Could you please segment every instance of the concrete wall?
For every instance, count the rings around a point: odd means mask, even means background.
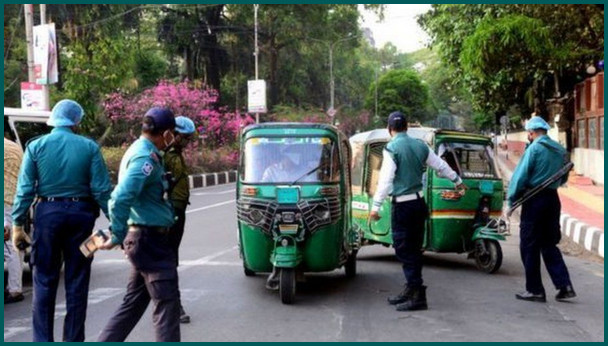
[[[600,150],[580,148],[575,148],[572,156],[572,160],[574,163],[574,169],[576,173],[591,178],[594,182],[604,185],[604,151]]]

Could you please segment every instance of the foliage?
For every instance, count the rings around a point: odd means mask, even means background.
[[[415,71],[406,69],[392,70],[380,77],[377,83],[378,91],[378,114],[384,117],[394,111],[400,111],[409,117],[409,121],[423,121],[434,115],[431,106],[429,95],[428,87],[422,83],[419,76]],[[366,108],[373,110],[374,106],[376,87],[376,83],[373,83],[370,88],[366,100]]]

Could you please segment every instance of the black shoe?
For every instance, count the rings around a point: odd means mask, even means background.
[[[20,302],[24,300],[24,297],[22,293],[19,293],[15,294],[10,294],[6,295],[4,300],[4,304],[8,304]]]
[[[419,286],[421,287],[411,288],[411,293],[408,299],[404,302],[397,305],[396,308],[397,311],[414,311],[427,310],[428,308],[426,297],[426,286]]]
[[[389,297],[388,296],[387,300],[390,305],[395,305],[400,304],[406,302],[410,297],[411,299],[412,292],[412,288],[408,286],[405,286],[405,287],[398,295]]]
[[[563,301],[576,297],[576,294],[571,285],[566,286],[566,287],[559,289],[559,291],[555,297],[556,301]]]
[[[186,314],[186,313],[182,306],[180,306],[180,323],[185,324],[191,323],[190,322],[190,316]]]
[[[536,302],[546,302],[546,296],[544,293],[538,294],[534,294],[527,291],[526,291],[515,294],[516,298],[520,300]]]
[[[274,291],[278,291],[279,290],[280,278],[279,280],[278,270],[274,267],[273,271],[268,278],[266,284],[266,289]]]

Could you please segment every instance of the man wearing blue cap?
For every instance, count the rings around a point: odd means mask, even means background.
[[[557,188],[568,180],[566,175],[561,181],[556,182],[524,203],[522,207],[520,227],[520,252],[526,275],[526,291],[516,294],[517,299],[529,301],[546,302],[546,296],[541,277],[541,255],[555,287],[559,290],[555,298],[559,301],[570,299],[576,296],[572,286],[568,271],[560,251],[556,246],[561,239],[560,222],[561,205],[559,199]],[[567,153],[565,149],[547,136],[547,132],[550,128],[549,124],[539,116],[534,116],[527,123],[525,127],[528,133],[531,143],[524,153],[516,168],[509,185],[508,202],[510,206],[529,189],[542,183],[560,170],[567,161]]]
[[[101,248],[109,249],[121,244],[132,266],[126,294],[121,305],[100,334],[99,342],[117,342],[124,341],[138,322],[152,299],[153,305],[153,317],[156,340],[166,342],[180,342],[180,327],[179,320],[180,310],[176,255],[172,248],[168,246],[170,230],[174,222],[174,215],[169,195],[169,184],[163,165],[161,150],[167,150],[174,142],[175,117],[168,108],[153,107],[144,114],[141,137],[130,146],[121,161],[118,183],[113,192],[109,204],[112,237]]]
[[[179,116],[175,118],[176,124],[175,130],[176,134],[175,142],[167,152],[164,157],[165,169],[172,179],[170,196],[174,210],[176,219],[170,233],[169,240],[170,245],[176,253],[176,263],[179,264],[179,248],[184,232],[185,225],[186,209],[189,203],[190,191],[188,169],[183,154],[183,150],[192,139],[196,131],[193,121],[184,116]],[[190,317],[186,313],[180,304],[180,323],[190,323]]]
[[[407,283],[403,291],[397,295],[388,298],[389,304],[396,305],[396,311],[427,310],[426,288],[423,284],[422,273],[422,251],[425,223],[428,216],[428,209],[423,197],[423,185],[422,181],[425,166],[429,166],[436,170],[438,174],[451,180],[459,191],[464,191],[466,188],[458,174],[452,170],[448,164],[440,158],[424,143],[407,135],[408,124],[405,115],[400,112],[394,112],[389,115],[388,122],[388,129],[392,138],[383,151],[383,158],[377,190],[370,215],[371,220],[380,220],[378,211],[386,197],[390,194],[392,198],[392,208],[391,225],[393,244],[397,258],[402,263],[403,271]]]
[[[30,241],[23,228],[30,207],[37,197],[35,214],[31,261],[33,265],[33,341],[52,342],[54,338],[55,303],[61,267],[65,261],[66,314],[63,337],[64,341],[84,341],[87,301],[92,259],[84,258],[79,249],[80,244],[91,234],[100,209],[108,216],[107,204],[112,188],[108,172],[99,148],[95,142],[75,133],[84,115],[83,109],[76,101],[62,100],[55,105],[47,124],[54,127],[51,133],[32,140],[27,145],[19,177],[12,215],[13,221],[13,244],[18,249],[23,249]]]

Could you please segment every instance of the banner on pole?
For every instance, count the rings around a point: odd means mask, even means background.
[[[248,113],[267,113],[266,96],[266,84],[265,80],[248,80]]]
[[[42,86],[35,83],[23,82],[21,84],[21,108],[31,110],[43,110],[43,95]]]
[[[55,29],[55,23],[48,24],[38,25],[33,27],[34,63],[35,79],[36,83],[42,85],[58,83],[57,49],[57,45]]]

